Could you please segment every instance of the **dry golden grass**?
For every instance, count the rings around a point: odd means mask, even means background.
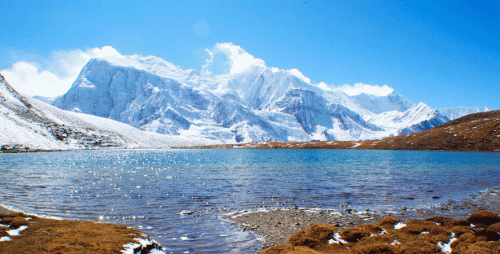
[[[347,241],[347,244],[337,243],[331,243],[327,241],[334,238],[334,233],[338,230],[333,226],[317,224],[292,236],[288,243],[271,247],[262,251],[263,254],[294,253],[346,253],[361,254],[392,253],[396,254],[409,253],[443,253],[439,244],[449,243],[451,239],[456,238],[451,245],[452,253],[500,253],[500,222],[500,218],[497,214],[486,211],[477,211],[464,220],[449,219],[441,217],[435,217],[425,220],[411,220],[405,222],[406,226],[398,229],[394,227],[400,221],[396,218],[388,217],[380,221],[378,225],[368,224],[344,229],[340,233],[341,239]],[[471,226],[472,221],[479,224]]]
[[[8,241],[0,242],[0,253],[4,254],[33,253],[120,253],[120,250],[124,249],[123,245],[134,241],[133,239],[141,234],[139,230],[128,228],[125,226],[106,223],[98,223],[86,221],[46,219],[34,216],[30,216],[23,213],[2,213],[0,216],[0,224],[10,225],[10,227],[0,227],[0,237],[9,235],[5,231],[13,229],[17,229],[21,226],[28,226],[28,228],[22,231],[19,236],[10,236],[13,241]]]

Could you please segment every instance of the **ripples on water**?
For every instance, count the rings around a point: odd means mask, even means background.
[[[500,177],[500,154],[494,153],[400,151],[312,150],[265,150],[224,149],[220,150],[145,150],[85,151],[0,155],[0,203],[31,213],[125,224],[140,228],[174,253],[189,251],[193,253],[255,252],[260,249],[261,242],[247,232],[241,232],[228,223],[217,219],[220,214],[235,210],[294,206],[305,207],[337,208],[345,204],[354,209],[395,210],[403,206],[433,205],[448,198],[457,199],[490,187],[496,187]],[[439,200],[431,199],[439,195]]]

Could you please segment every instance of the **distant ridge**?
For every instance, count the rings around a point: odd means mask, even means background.
[[[309,149],[367,149],[390,150],[432,150],[455,151],[500,151],[500,110],[471,114],[454,120],[433,128],[421,132],[376,140],[360,141],[294,142],[266,142],[252,143],[235,146],[207,146],[204,148],[277,148],[294,149],[298,148]]]
[[[470,107],[458,106],[460,107],[441,108],[437,110],[438,112],[447,117],[451,120],[453,120],[470,114],[484,112],[490,111],[491,109],[487,107]]]

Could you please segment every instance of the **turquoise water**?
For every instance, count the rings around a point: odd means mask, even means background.
[[[261,242],[249,233],[240,231],[228,223],[219,220],[217,216],[231,211],[281,207],[335,208],[340,209],[341,204],[359,210],[397,210],[403,207],[417,207],[423,205],[434,205],[447,199],[457,200],[490,187],[497,187],[500,180],[500,153],[401,151],[311,150],[272,150],[220,149],[216,150],[141,150],[83,151],[0,155],[0,204],[31,213],[117,223],[138,227],[175,253],[254,252],[260,248]]]

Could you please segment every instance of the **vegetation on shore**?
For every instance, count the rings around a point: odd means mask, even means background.
[[[12,253],[77,253],[120,253],[125,249],[127,244],[135,243],[147,253],[151,248],[160,248],[156,244],[150,245],[143,249],[136,238],[146,238],[139,230],[122,225],[118,225],[107,223],[98,223],[87,221],[48,219],[17,212],[13,212],[5,209],[0,209],[0,248],[0,252],[5,254]]]
[[[403,223],[399,219],[392,217],[386,217],[377,224],[365,224],[355,227],[346,228],[340,231],[334,225],[316,224],[293,235],[286,244],[277,245],[264,250],[261,254],[294,253],[357,253],[361,254],[376,253],[478,253],[500,253],[500,217],[495,213],[483,210],[474,212],[466,219],[459,220],[441,217],[434,217],[424,220],[410,220]]]

